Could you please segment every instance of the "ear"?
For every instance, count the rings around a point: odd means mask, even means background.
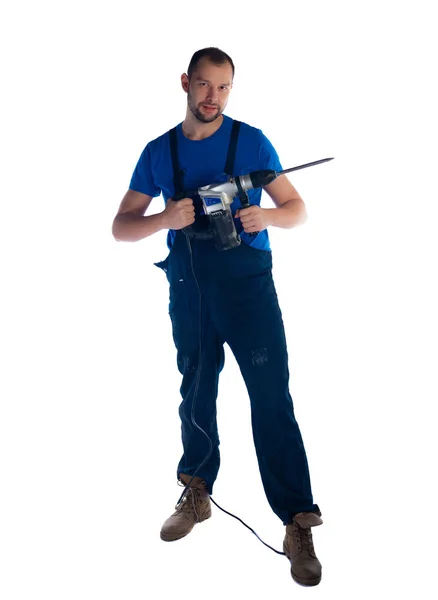
[[[187,93],[188,93],[189,87],[188,77],[185,73],[181,75],[181,83],[183,90]]]

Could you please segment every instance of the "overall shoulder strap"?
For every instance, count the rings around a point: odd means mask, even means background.
[[[178,159],[177,140],[177,127],[175,127],[169,131],[170,145],[171,156],[172,160],[173,172],[173,179],[175,191],[175,196],[182,193],[184,191],[183,172],[179,167]]]
[[[233,175],[234,165],[236,152],[239,133],[241,122],[234,119],[233,123],[230,139],[227,158],[224,171],[227,174],[231,176]]]

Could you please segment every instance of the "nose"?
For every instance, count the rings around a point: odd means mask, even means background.
[[[217,98],[217,93],[213,92],[215,91],[210,90],[207,95],[207,101],[212,104],[217,104],[218,96]]]

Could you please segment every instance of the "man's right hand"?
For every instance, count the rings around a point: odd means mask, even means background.
[[[178,201],[173,201],[170,197],[167,201],[165,209],[163,212],[163,217],[166,228],[176,230],[182,229],[194,223],[195,221],[195,211],[192,198],[184,198]]]

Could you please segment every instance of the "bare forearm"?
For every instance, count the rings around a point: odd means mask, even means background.
[[[167,228],[165,224],[164,211],[163,212],[147,216],[142,216],[131,213],[123,213],[116,216],[113,222],[112,233],[117,241],[123,241],[134,242],[145,238],[163,229]]]
[[[294,199],[284,203],[281,207],[265,209],[268,225],[283,228],[291,228],[305,222],[307,218],[307,213],[304,202],[300,199]]]

